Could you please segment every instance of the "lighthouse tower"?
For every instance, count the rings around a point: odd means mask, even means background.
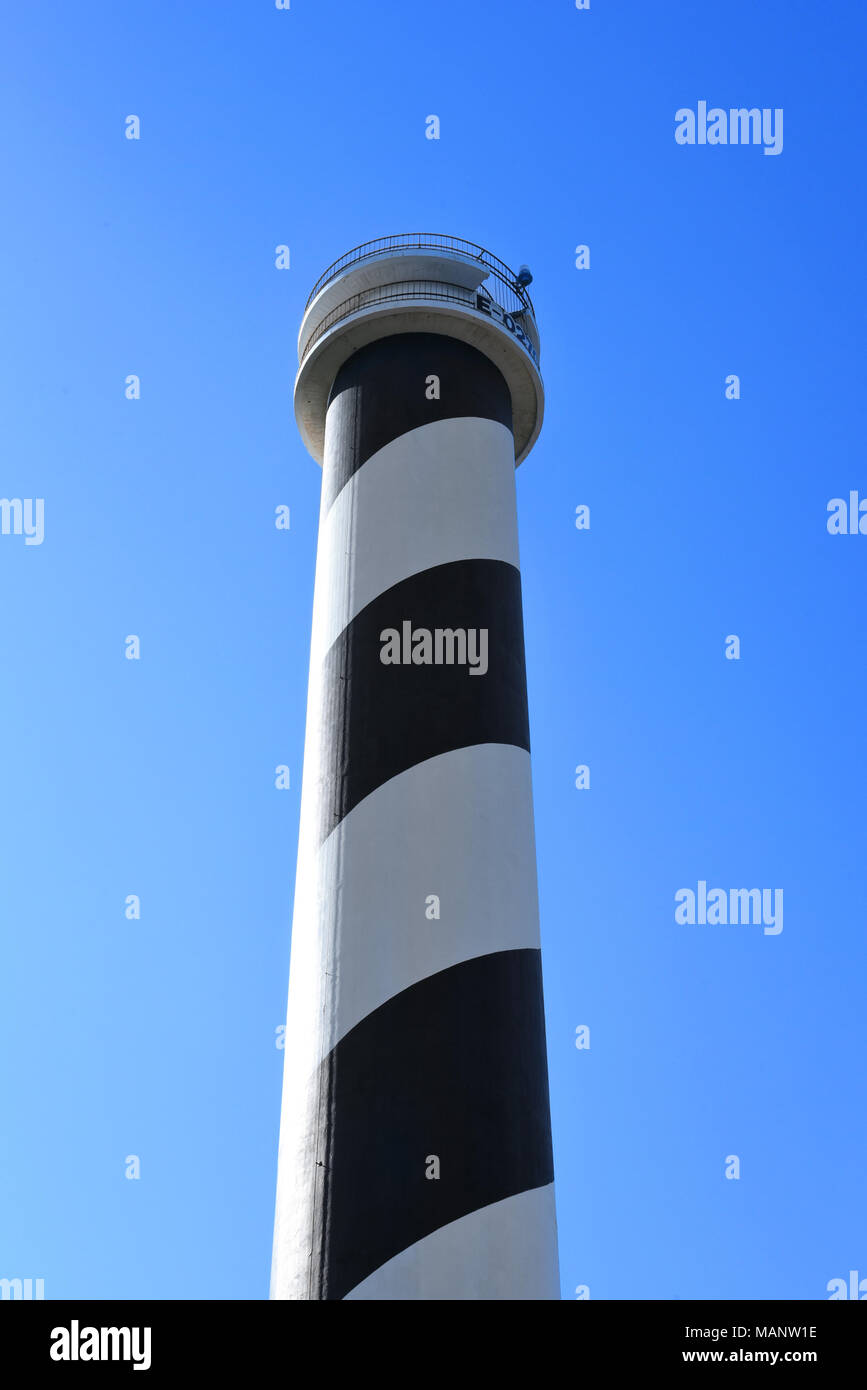
[[[296,889],[292,937],[271,1297],[298,1300],[541,1300],[559,1296],[514,469],[537,439],[544,413],[538,339],[527,271],[516,276],[499,260],[471,242],[439,235],[407,234],[370,241],[336,261],[314,286],[301,325],[294,411],[304,444],[323,468]]]

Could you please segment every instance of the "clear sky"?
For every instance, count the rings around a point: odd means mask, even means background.
[[[864,448],[863,8],[850,3],[732,0],[728,4],[480,0],[316,0],[78,5],[52,1],[7,8],[0,51],[2,496],[44,500],[44,541],[0,534],[2,633],[0,1277],[44,1278],[46,1297],[267,1297],[282,1062],[274,1037],[285,1013],[320,473],[301,445],[290,409],[297,333],[308,290],[328,263],[360,242],[392,231],[431,230],[467,237],[533,272],[548,406],[541,438],[518,480],[551,1090],[564,1298],[587,1284],[592,1298],[824,1298],[829,1279],[867,1270],[865,1052],[867,536],[829,536],[827,502],[867,488]],[[784,149],[677,144],[674,113],[699,104],[784,110]],[[699,885],[784,890],[784,929],[676,923],[675,892]],[[141,400],[124,398],[127,375],[141,377]],[[274,528],[277,505],[291,507],[291,530]],[[277,764],[290,766],[290,790],[274,788]],[[590,506],[590,530],[575,529],[576,506]],[[577,765],[590,766],[590,790],[575,789]],[[590,269],[576,270],[576,245],[590,246]],[[441,139],[424,138],[428,115],[440,116]],[[291,269],[274,268],[279,244],[290,246]],[[140,117],[140,140],[124,138],[127,116]],[[124,916],[129,894],[141,897],[140,920]]]

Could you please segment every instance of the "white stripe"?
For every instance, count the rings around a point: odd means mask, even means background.
[[[346,1300],[431,1301],[456,1300],[502,1301],[560,1300],[553,1183],[483,1207],[435,1231],[385,1263],[346,1295]]]
[[[516,506],[513,434],[500,423],[474,416],[434,421],[403,434],[372,455],[349,480],[320,520],[314,607],[311,663],[318,662],[350,620],[378,595],[404,579],[437,565],[469,559],[495,559],[519,566]]]
[[[384,783],[349,812],[322,845],[314,862],[299,864],[300,894],[293,924],[293,946],[299,934],[319,943],[310,964],[321,975],[325,1017],[316,1029],[319,1045],[317,1063],[350,1029],[396,994],[446,968],[491,952],[540,947],[530,762],[528,751],[510,745],[485,743],[430,758]],[[434,894],[439,900],[439,919],[427,917]],[[319,991],[306,988],[308,1001]]]

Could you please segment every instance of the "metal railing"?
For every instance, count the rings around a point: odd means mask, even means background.
[[[302,365],[316,343],[339,321],[364,308],[391,301],[422,300],[448,301],[459,304],[464,308],[478,309],[477,297],[491,298],[484,289],[474,290],[465,287],[448,285],[440,281],[422,281],[415,280],[368,288],[357,293],[338,305],[325,316],[304,344],[301,360]],[[522,308],[511,314],[513,327],[507,329],[520,339],[533,362],[538,362],[538,349],[530,334],[530,322],[535,326],[531,311],[530,320],[521,317],[525,312]],[[504,310],[504,316],[509,317],[510,311]]]
[[[327,283],[350,266],[391,251],[424,250],[454,251],[468,259],[478,261],[488,269],[505,292],[506,302],[496,295],[497,302],[508,312],[513,314],[522,310],[535,317],[535,312],[527,287],[518,284],[514,273],[504,262],[483,248],[468,240],[443,234],[425,233],[406,233],[379,238],[361,245],[346,253],[331,265],[318,279],[311,292],[305,307],[305,313],[316,296]],[[496,288],[490,285],[489,292]]]

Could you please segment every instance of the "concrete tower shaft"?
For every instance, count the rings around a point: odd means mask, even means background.
[[[539,432],[543,401],[535,320],[527,291],[495,257],[457,238],[387,238],[344,256],[315,286],[301,328],[295,400],[299,430],[323,471],[285,1060],[271,1297],[294,1299],[553,1299],[559,1297],[514,474]]]

